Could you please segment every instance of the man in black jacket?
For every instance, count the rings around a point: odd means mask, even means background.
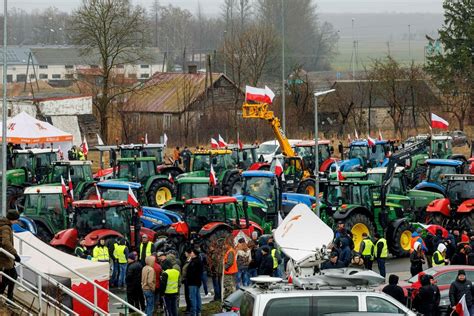
[[[399,278],[396,274],[391,274],[389,277],[389,284],[383,288],[383,292],[391,296],[400,302],[405,305],[406,301],[406,298],[404,294],[403,289],[399,286],[398,285]]]
[[[329,260],[327,260],[321,264],[321,270],[330,269],[340,268],[344,268],[345,266],[343,262],[339,260],[338,259],[338,253],[336,252],[331,252],[331,255]]]
[[[198,316],[201,312],[201,299],[200,292],[202,269],[203,271],[202,263],[199,257],[199,252],[195,249],[190,250],[190,260],[189,264],[187,268],[187,277],[186,281],[189,288],[189,293],[191,305],[190,312],[191,316]]]
[[[466,278],[466,274],[464,270],[459,270],[458,275],[455,281],[451,284],[449,292],[449,297],[452,309],[455,310],[456,306],[464,295],[465,295],[466,304],[472,316],[474,313],[474,307],[473,302],[474,292],[474,288],[471,281]]]
[[[145,310],[145,303],[141,283],[142,265],[137,260],[136,253],[132,253],[128,255],[128,261],[126,275],[126,280],[127,301],[132,305],[138,309]]]
[[[422,286],[419,291],[414,300],[414,306],[418,312],[426,316],[431,316],[435,315],[438,308],[436,305],[436,299],[439,293],[436,293],[436,288],[431,285],[430,279],[430,275],[424,275],[421,280],[421,284]]]
[[[273,259],[270,253],[270,250],[268,246],[263,246],[261,249],[261,257],[260,264],[257,271],[258,275],[267,275],[272,276],[273,274]]]

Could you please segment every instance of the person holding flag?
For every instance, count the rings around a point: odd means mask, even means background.
[[[452,308],[459,316],[465,316],[474,315],[474,307],[473,302],[474,292],[474,288],[471,281],[466,278],[465,270],[459,270],[456,280],[451,284],[449,291],[449,297]]]

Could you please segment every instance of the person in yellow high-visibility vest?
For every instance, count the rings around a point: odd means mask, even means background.
[[[139,261],[141,262],[142,266],[145,266],[145,259],[147,256],[151,256],[155,251],[154,247],[153,242],[149,241],[147,234],[143,234],[142,237],[142,242],[140,243],[139,250]]]
[[[179,284],[180,274],[179,270],[175,269],[171,263],[167,258],[163,263],[162,268],[163,270],[161,274],[160,281],[160,292],[164,299],[165,307],[166,314],[172,316],[178,316],[178,309],[177,302],[178,302],[177,298],[179,294]]]
[[[437,248],[437,249],[434,253],[432,259],[432,265],[433,267],[438,266],[444,266],[450,262],[446,259],[446,254],[447,248],[445,244],[444,243],[440,243]]]
[[[374,256],[377,261],[379,271],[380,275],[384,277],[386,276],[385,261],[388,256],[388,249],[387,240],[380,235],[379,233],[375,233],[374,236],[376,242],[375,245]]]
[[[103,239],[100,239],[98,244],[94,247],[93,252],[93,259],[94,261],[103,262],[109,262],[110,256],[109,258],[109,253],[108,248],[105,243],[105,239],[101,238]]]
[[[122,238],[118,241],[119,242],[114,244],[114,248],[113,255],[118,265],[118,274],[117,287],[120,288],[124,288],[125,286],[125,280],[127,264],[127,260],[129,252],[128,248],[124,239]]]
[[[374,245],[368,234],[364,232],[362,235],[363,239],[361,242],[359,251],[361,254],[364,260],[365,269],[372,270],[372,268],[374,257]]]

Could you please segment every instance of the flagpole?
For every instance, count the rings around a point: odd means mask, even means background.
[[[3,93],[2,116],[2,170],[2,185],[1,192],[2,196],[1,203],[1,215],[6,217],[7,209],[7,180],[6,176],[7,168],[7,0],[4,0],[4,18],[3,41]]]

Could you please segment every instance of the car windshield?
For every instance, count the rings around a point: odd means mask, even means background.
[[[260,155],[268,155],[274,153],[277,149],[279,145],[275,144],[261,144],[257,150],[257,154]]]
[[[432,276],[436,274],[436,270],[433,268],[429,268],[429,269],[422,271],[427,275],[432,275]],[[418,275],[416,275],[407,280],[408,283],[413,283],[418,281]]]
[[[440,185],[444,186],[447,184],[447,180],[445,179],[444,175],[449,174],[456,174],[456,167],[454,166],[448,166],[432,165],[430,166],[429,167],[429,171],[427,179],[428,182],[440,184]]]
[[[119,206],[115,207],[97,208],[87,207],[75,208],[75,222],[74,227],[76,227],[78,231],[78,235],[82,237],[95,230],[102,229],[110,229],[118,232],[127,237],[130,236],[131,210],[129,207]]]
[[[365,161],[366,160],[368,159],[368,153],[367,146],[360,146],[352,145],[350,148],[349,155],[349,159],[358,158],[360,158]]]
[[[128,197],[128,188],[108,188],[100,186],[98,186],[101,196],[104,200],[112,200],[127,201]],[[133,192],[135,196],[142,205],[146,205],[146,199],[145,194],[143,188],[142,188],[138,190],[136,189],[132,189]]]
[[[179,186],[179,195],[182,201],[184,201],[188,199],[195,198],[205,197],[209,195],[209,184],[207,183],[180,183]]]
[[[274,193],[275,195],[274,188],[274,180],[269,177],[244,177],[244,192],[249,195],[258,197],[263,199],[267,201],[271,201],[275,198]]]
[[[447,192],[449,198],[451,202],[461,202],[467,200],[471,198],[474,191],[474,181],[469,181],[455,180],[453,181],[449,181]]]
[[[155,175],[155,171],[154,167],[155,167],[154,161],[150,160],[144,161],[119,161],[119,170],[118,177],[123,178],[132,179],[141,182],[146,180],[150,176]]]

